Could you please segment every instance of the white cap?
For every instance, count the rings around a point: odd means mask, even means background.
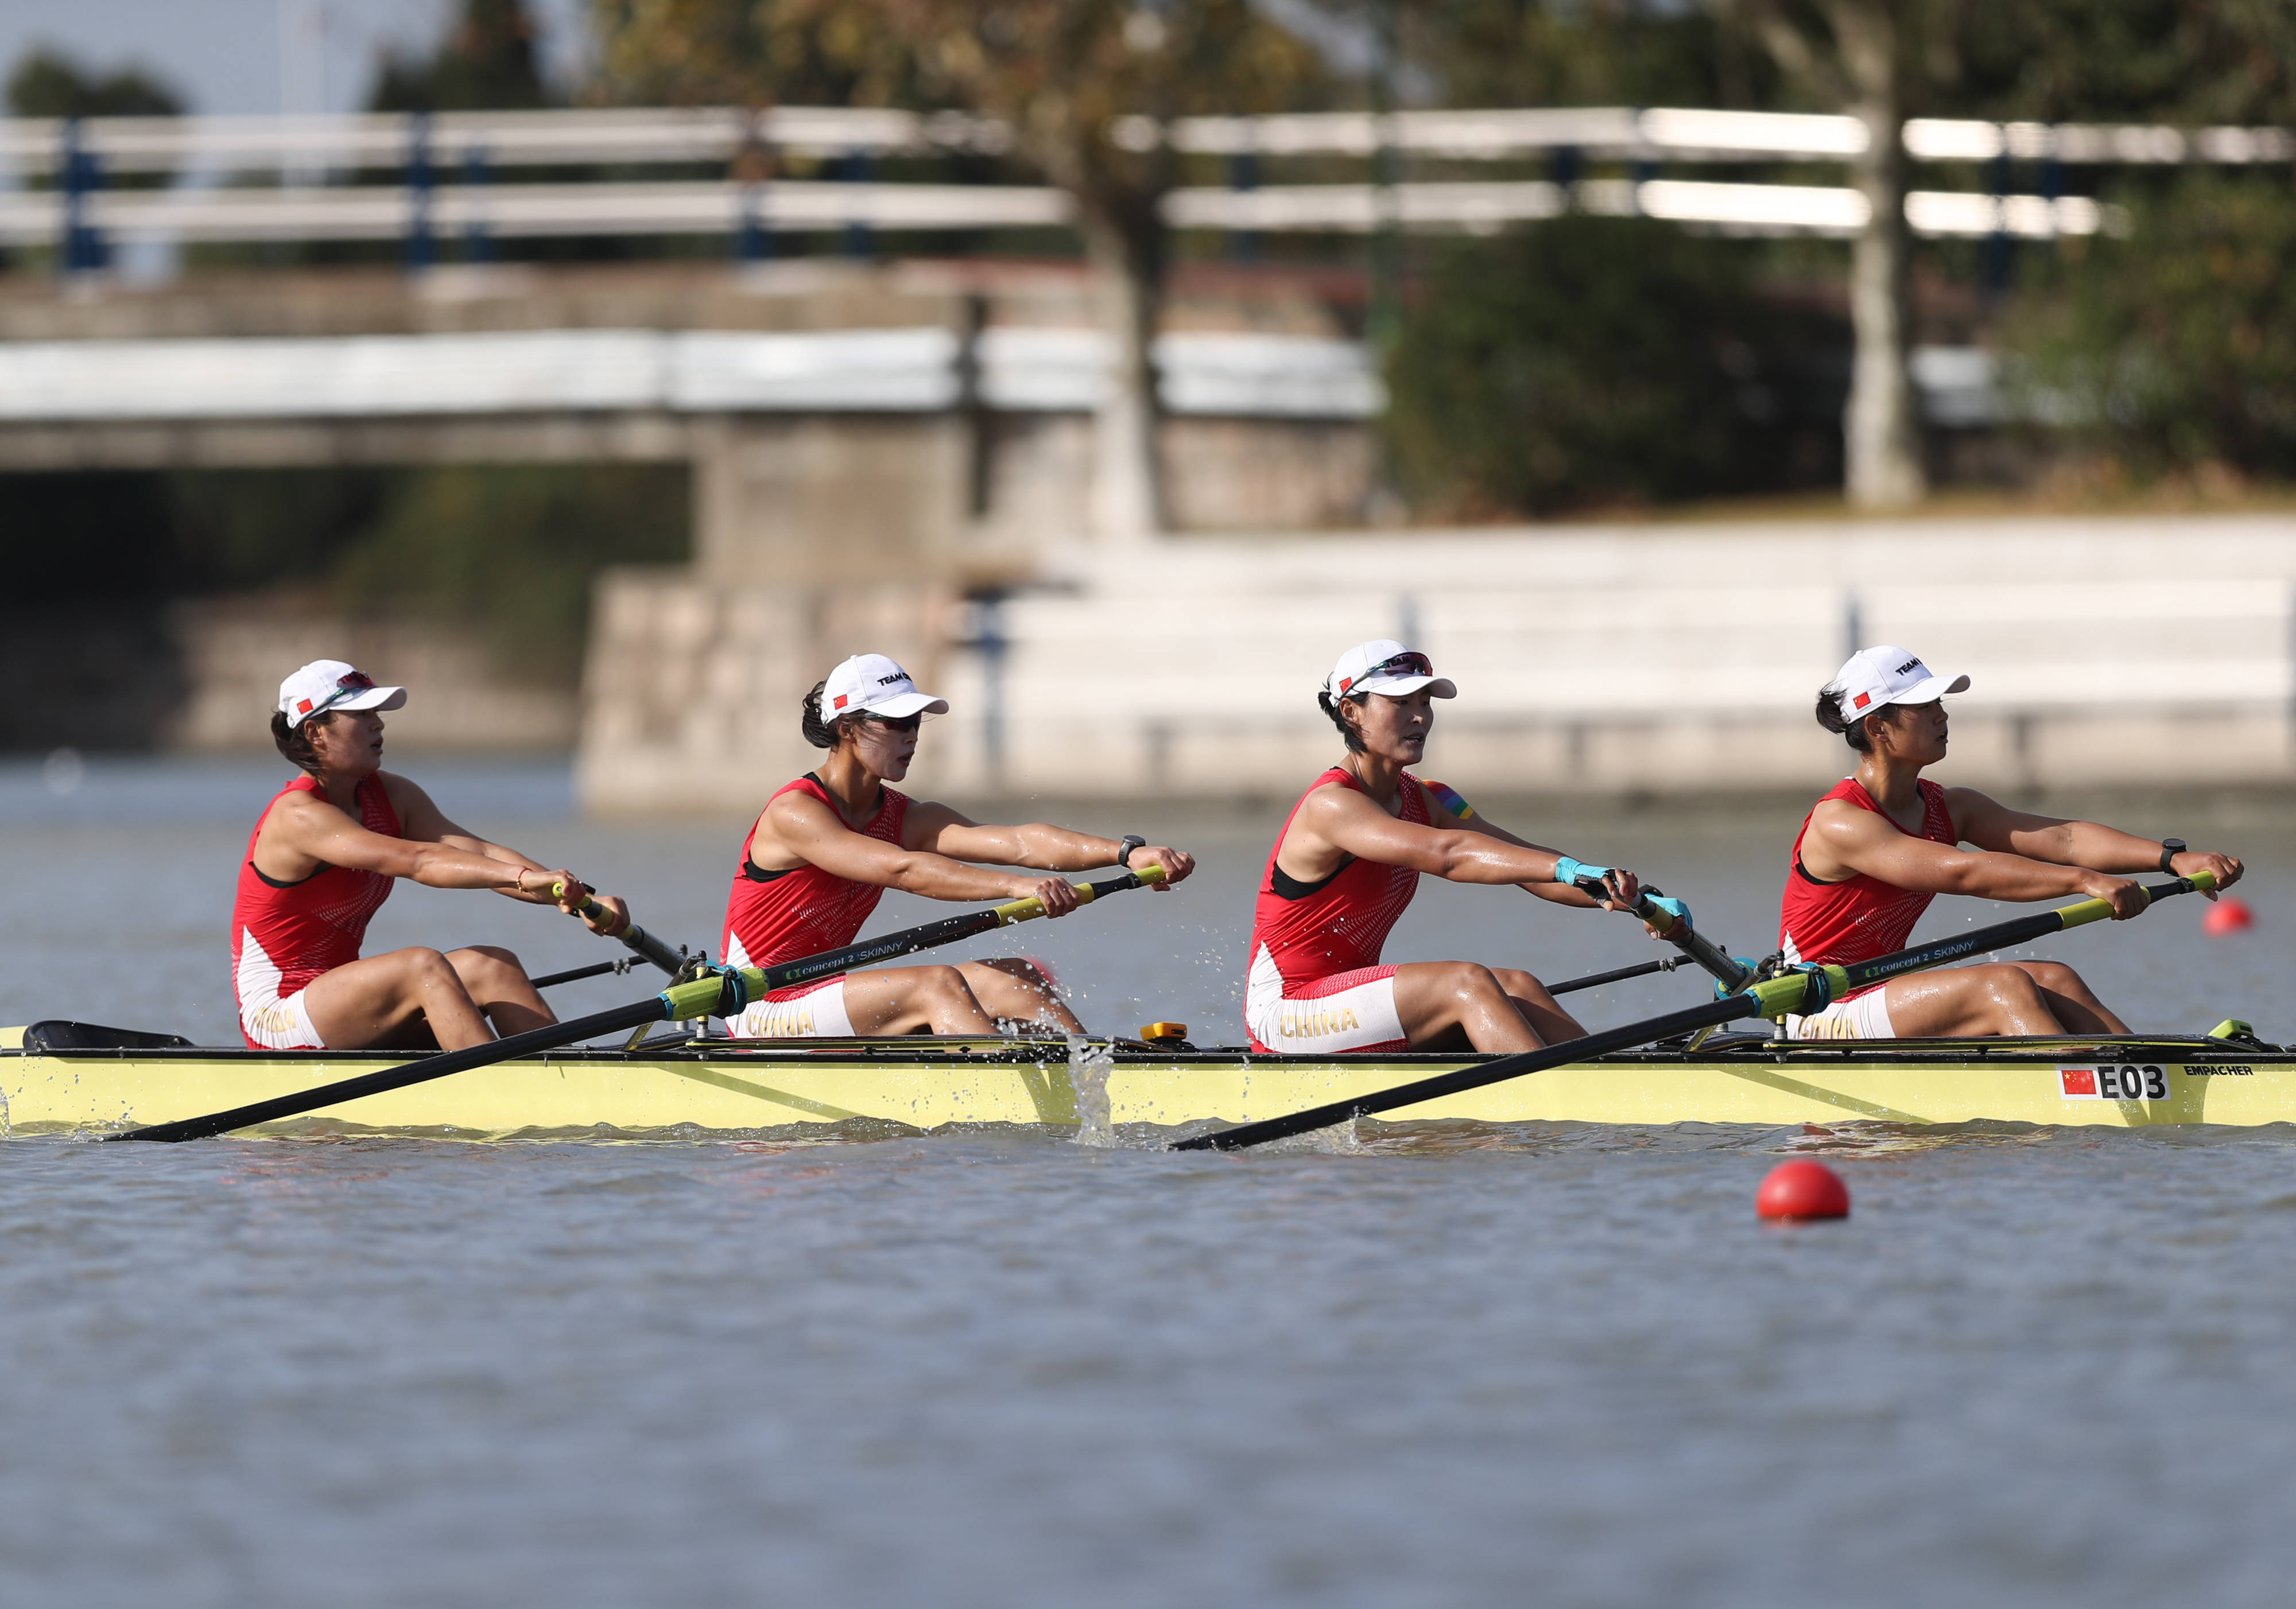
[[[406,705],[407,695],[404,687],[378,685],[347,662],[326,659],[308,663],[287,677],[280,685],[277,708],[292,724],[337,710],[395,710]]]
[[[1369,693],[1401,698],[1424,688],[1435,698],[1450,698],[1457,696],[1455,682],[1435,675],[1426,656],[1406,649],[1400,641],[1382,639],[1361,643],[1341,654],[1327,682],[1326,691],[1334,703],[1344,697]]]
[[[841,716],[865,712],[897,720],[922,712],[946,715],[950,708],[946,700],[918,691],[906,671],[891,658],[879,654],[860,654],[842,661],[827,675],[822,696],[823,722],[832,723]]]
[[[1843,720],[1854,722],[1886,705],[1923,705],[1967,690],[1972,683],[1965,674],[1950,678],[1931,673],[1918,657],[1896,646],[1882,645],[1861,649],[1846,662],[1826,690],[1838,695],[1838,709]]]

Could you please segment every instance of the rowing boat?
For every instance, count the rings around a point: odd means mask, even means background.
[[[1250,1122],[1492,1059],[1474,1055],[1400,1053],[1319,1058],[1258,1055],[1239,1048],[1177,1049],[1130,1040],[900,1039],[742,1042],[663,1034],[634,1049],[574,1048],[529,1056],[331,1107],[254,1133],[379,1133],[476,1138],[820,1134],[840,1122],[929,1130],[952,1124],[1189,1127]],[[2296,1121],[2296,1051],[2263,1044],[2229,1023],[2208,1036],[1791,1042],[1747,1033],[1614,1054],[1400,1110],[1394,1120],[1777,1126],[1866,1121],[1915,1126],[1990,1122],[2058,1125],[2262,1124]],[[420,1052],[258,1051],[198,1047],[175,1036],[53,1022],[0,1031],[0,1120],[10,1136],[107,1132],[229,1108],[414,1060]]]

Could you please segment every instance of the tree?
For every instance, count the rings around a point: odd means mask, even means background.
[[[537,29],[521,0],[463,0],[461,13],[433,55],[427,60],[385,55],[369,100],[370,110],[379,111],[426,111],[535,109],[549,104],[552,98],[541,76],[535,46]]]
[[[27,118],[74,118],[108,116],[175,116],[183,113],[183,103],[168,88],[137,68],[126,68],[102,77],[62,55],[46,49],[36,49],[20,59],[7,83],[7,102],[12,115]]]
[[[1095,530],[1104,541],[1136,541],[1164,528],[1152,341],[1160,322],[1168,245],[1160,207],[1177,178],[1178,159],[1154,131],[1173,116],[1281,110],[1304,103],[1323,78],[1314,49],[1244,0],[602,0],[609,72],[679,99],[726,99],[769,105],[794,84],[843,83],[852,101],[964,108],[1010,127],[1017,152],[1074,200],[1078,230],[1102,289],[1103,322],[1115,353],[1108,394],[1096,417],[1092,508]]]
[[[1864,149],[1849,161],[1851,183],[1866,202],[1867,216],[1852,242],[1849,299],[1855,348],[1850,390],[1843,422],[1846,491],[1852,504],[1869,508],[1901,507],[1917,502],[1927,491],[1909,365],[1909,234],[1905,217],[1907,166],[1901,135],[1921,48],[1917,29],[1950,9],[1951,1],[1930,7],[1912,0],[1713,0],[1723,14],[1749,29],[1790,81],[1858,119],[1866,133]]]

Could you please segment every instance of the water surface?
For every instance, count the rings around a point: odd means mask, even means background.
[[[12,1388],[0,1456],[0,1575],[12,1605],[1170,1605],[2280,1604],[2296,1564],[2286,1513],[2296,1409],[2296,1135],[2288,1131],[1750,1131],[1435,1125],[1239,1158],[1090,1148],[1036,1130],[607,1145],[271,1140],[156,1148],[0,1142],[0,1351]],[[208,771],[157,819],[131,800],[168,797],[170,772],[92,767],[84,813],[29,773],[0,775],[0,1020],[62,1015],[226,1036],[230,878],[273,772]],[[1252,879],[1272,823],[1202,821],[1201,882],[1000,935],[1053,961],[1097,1028],[1175,1016],[1232,1038]],[[2296,1037],[2279,984],[2292,957],[2273,900],[2296,854],[2260,828],[2248,834],[2260,927],[2243,940],[2203,940],[2194,900],[2056,944],[2144,1026],[2190,1030],[2237,1009],[2273,1037]],[[492,777],[448,811],[629,894],[650,926],[711,948],[738,830],[576,825],[545,778]],[[1783,854],[1775,825],[1649,815],[1559,823],[1556,837],[1645,869],[1742,951],[1767,936]],[[1463,954],[1561,976],[1656,954],[1629,922],[1563,913],[1505,891],[1431,889],[1398,934],[1399,952]],[[482,897],[409,890],[385,907],[374,943],[507,941],[543,970],[613,952],[562,919]],[[1753,1186],[1784,1152],[1826,1156],[1857,1194],[1849,1223],[1782,1232],[1751,1221]],[[1598,1024],[1698,998],[1681,976],[1577,997]],[[645,988],[635,978],[573,986],[584,1009]],[[918,906],[889,898],[874,927],[917,920]],[[1940,907],[1925,934],[1991,914]]]

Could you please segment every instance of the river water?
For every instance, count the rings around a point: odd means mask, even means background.
[[[2197,1131],[1368,1128],[1363,1147],[1229,1157],[1093,1148],[1026,1129],[804,1143],[790,1134],[635,1146],[278,1140],[127,1148],[48,1139],[0,1142],[0,1351],[12,1388],[0,1452],[0,1582],[11,1605],[1096,1605],[2281,1604],[2296,1565],[2285,1492],[2296,1473],[2296,1133]],[[81,772],[0,766],[0,1022],[66,1015],[226,1040],[230,879],[272,767],[92,764]],[[1251,882],[1274,822],[1263,813],[1164,821],[1139,813],[1083,825],[1165,832],[1203,853],[1199,881],[1002,935],[1053,963],[1095,1029],[1177,1017],[1201,1040],[1232,1040]],[[2190,1030],[2238,1013],[2272,1039],[2296,1038],[2276,892],[2296,869],[2296,835],[2272,819],[2212,819],[2199,800],[2124,821],[2248,855],[2256,930],[2208,941],[2193,900],[2056,943],[2139,1026]],[[624,893],[658,932],[712,946],[738,829],[576,823],[557,770],[420,768],[451,814]],[[1616,857],[1693,902],[1706,929],[1752,952],[1769,931],[1791,819],[1652,813],[1521,821],[1587,858]],[[1500,890],[1424,890],[1394,949],[1512,962],[1560,976],[1659,954],[1622,919],[1564,913]],[[372,943],[505,941],[544,971],[612,953],[565,919],[480,897],[403,890],[378,918]],[[1781,1230],[1753,1223],[1754,1185],[1791,1151],[1824,1155],[1857,1196],[1849,1223]],[[1596,1025],[1688,1002],[1704,985],[1677,976],[1574,997]],[[644,989],[635,978],[570,985],[568,1007],[593,1010]],[[1939,907],[1924,935],[1995,913]],[[914,903],[889,898],[873,927],[917,920]]]

